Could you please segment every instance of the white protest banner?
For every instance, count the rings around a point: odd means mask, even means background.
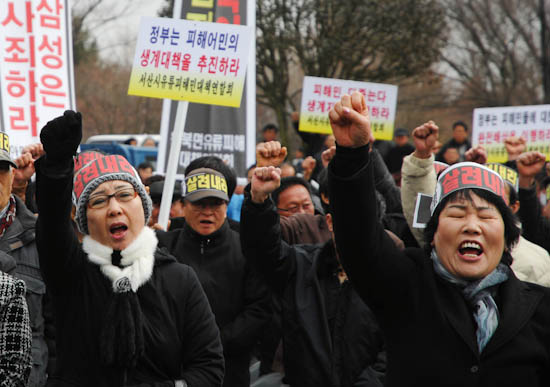
[[[239,107],[241,102],[244,87],[250,42],[250,29],[246,26],[193,21],[178,19],[143,17],[141,21],[128,94],[148,97],[163,98],[215,105]]]
[[[328,118],[328,113],[335,103],[339,101],[344,94],[351,95],[354,91],[358,91],[365,96],[366,103],[368,107],[371,121],[371,128],[376,139],[383,140],[391,140],[393,136],[394,123],[395,119],[398,87],[393,85],[376,83],[362,82],[325,78],[306,76],[303,83],[299,131],[328,134],[332,133]]]
[[[50,120],[62,114],[67,109],[75,109],[70,10],[68,0],[1,0],[0,5],[0,51],[1,55],[0,78],[1,127],[10,137],[12,157],[17,157],[25,145],[38,142],[40,129]]]
[[[521,137],[525,138],[527,145],[527,151],[539,151],[545,154],[548,160],[550,157],[550,105],[529,105],[527,106],[518,106],[486,108],[480,108],[474,109],[473,116],[473,121],[472,142],[474,146],[481,145],[487,149],[488,155],[488,162],[503,163],[508,159],[504,144],[505,139],[512,136]]]

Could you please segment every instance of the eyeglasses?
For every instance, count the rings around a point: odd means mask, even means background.
[[[99,194],[94,196],[89,199],[88,204],[88,208],[93,209],[99,209],[107,207],[110,199],[114,197],[119,203],[128,202],[135,198],[138,195],[134,188],[126,188],[116,191],[115,193],[107,195],[108,194]]]
[[[313,203],[308,201],[309,202],[300,203],[302,204],[293,205],[285,209],[286,208],[276,208],[280,211],[293,213],[298,213],[301,209],[304,211],[308,211],[313,205]]]

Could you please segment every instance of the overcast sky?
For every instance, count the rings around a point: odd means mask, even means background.
[[[121,62],[132,63],[135,46],[139,25],[139,21],[142,16],[157,16],[157,11],[166,3],[162,0],[104,0],[101,6],[94,10],[93,17],[90,16],[88,26],[96,38],[100,49],[100,54],[102,58]],[[79,7],[85,6],[90,0],[70,0],[73,7],[78,13]],[[117,16],[116,20],[111,21],[106,24],[102,21],[113,15]]]

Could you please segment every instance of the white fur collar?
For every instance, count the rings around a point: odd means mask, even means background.
[[[121,262],[122,268],[112,265],[111,256],[114,250],[98,242],[87,235],[83,238],[83,250],[87,253],[89,261],[100,266],[100,269],[105,276],[111,280],[115,293],[117,290],[116,284],[118,280],[127,277],[130,283],[132,289],[135,293],[139,287],[148,281],[152,274],[154,263],[154,253],[158,244],[158,240],[153,230],[148,227],[144,227],[142,231],[132,243],[125,249],[121,251]]]

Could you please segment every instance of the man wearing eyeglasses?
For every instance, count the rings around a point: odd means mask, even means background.
[[[189,265],[195,270],[208,299],[220,330],[225,360],[225,368],[224,387],[248,387],[250,383],[249,367],[252,349],[257,341],[264,326],[271,316],[270,298],[268,290],[261,276],[247,261],[242,252],[238,233],[231,229],[226,217],[227,207],[229,200],[227,179],[220,171],[209,168],[199,168],[188,172],[183,185],[185,222],[182,228],[167,232],[158,231],[159,246],[164,246],[182,263]]]
[[[276,191],[272,193],[272,197],[277,207],[277,210],[280,216],[287,217],[297,214],[309,214],[313,215],[315,212],[315,207],[312,200],[311,194],[311,190],[308,183],[302,178],[294,176],[281,178],[281,186]]]

